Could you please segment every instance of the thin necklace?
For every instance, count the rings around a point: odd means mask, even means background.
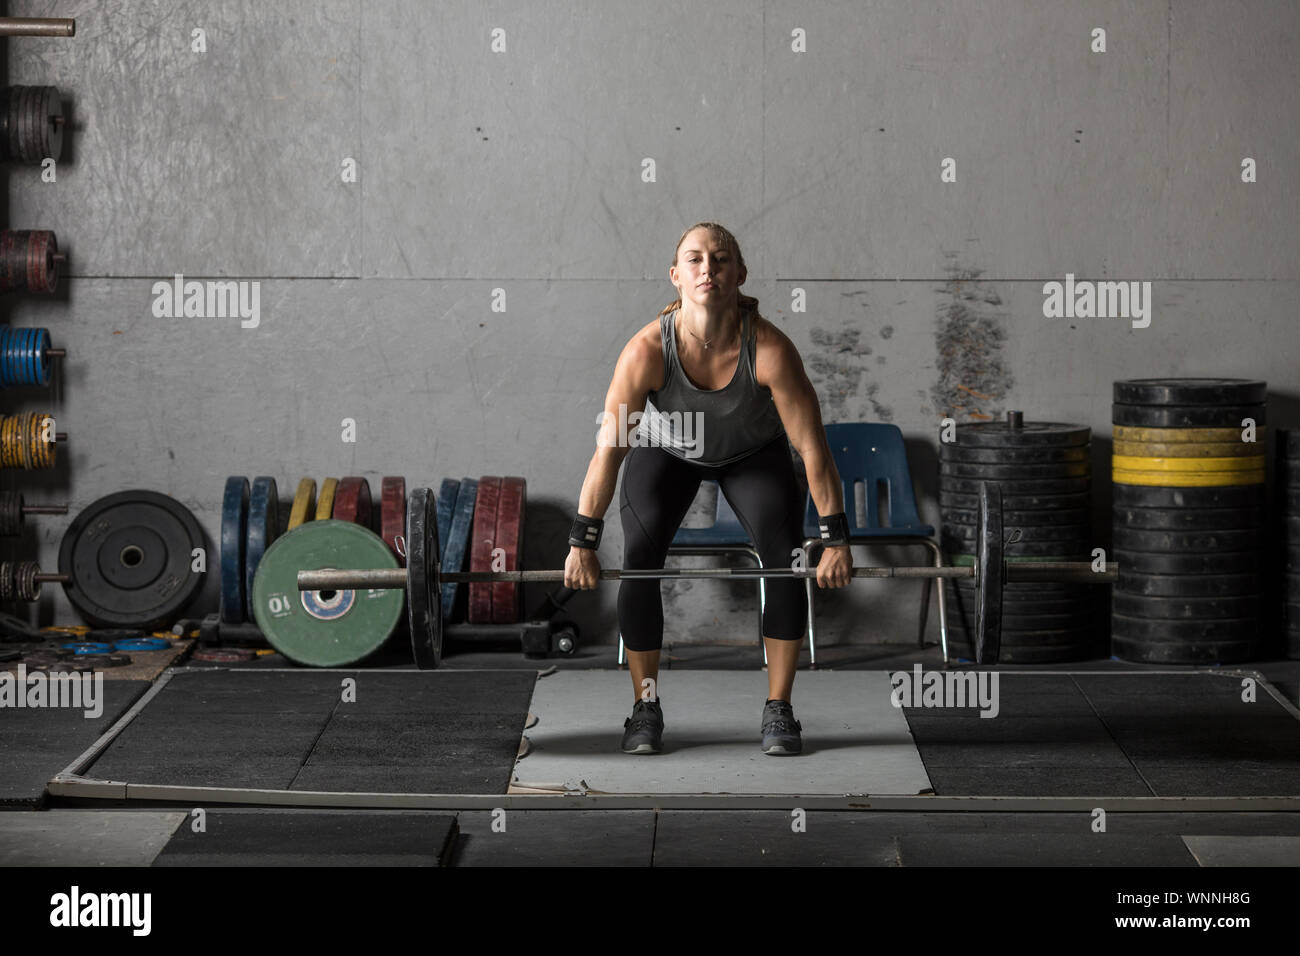
[[[683,316],[682,320],[682,324],[686,329],[689,335],[701,343],[706,350],[712,349],[712,339],[707,340],[702,339],[698,336],[687,326]]]

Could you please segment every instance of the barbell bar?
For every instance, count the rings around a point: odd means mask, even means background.
[[[297,575],[297,588],[304,592],[360,590],[405,589],[413,652],[417,665],[426,670],[440,664],[443,630],[439,597],[442,583],[512,582],[563,582],[564,570],[441,573],[438,564],[438,546],[433,494],[428,488],[416,488],[409,496],[404,542],[407,560],[406,569],[301,569]],[[1114,582],[1118,576],[1118,563],[1106,562],[1102,571],[1093,562],[1006,562],[1001,492],[998,486],[982,482],[979,495],[978,552],[971,566],[889,566],[852,568],[852,578],[967,578],[976,581],[976,663],[996,664],[1000,648],[1004,584],[1024,581],[1058,581],[1089,584]],[[694,569],[602,569],[599,580],[816,578],[816,568]]]

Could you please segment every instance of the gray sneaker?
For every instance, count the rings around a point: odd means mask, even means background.
[[[622,749],[624,753],[635,754],[653,754],[662,752],[662,737],[664,722],[659,700],[638,700],[635,704],[631,716],[625,720],[625,732],[622,739]]]
[[[781,700],[767,700],[763,711],[761,732],[762,736],[761,750],[767,755],[794,755],[802,752],[801,725],[794,717],[791,703]]]

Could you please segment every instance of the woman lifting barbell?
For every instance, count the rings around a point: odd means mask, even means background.
[[[716,479],[767,567],[790,566],[803,542],[803,511],[788,445],[793,445],[805,463],[810,492],[821,519],[824,552],[817,567],[818,587],[843,587],[849,582],[852,567],[840,480],[826,441],[817,397],[791,339],[757,313],[757,299],[739,294],[748,272],[734,235],[717,223],[702,222],[684,231],[668,273],[680,297],[632,337],[620,355],[607,395],[598,445],[584,480],[565,567],[566,587],[595,588],[600,569],[596,554],[605,512],[613,496],[620,464],[626,459],[620,501],[626,568],[662,568],[672,540],[704,479]],[[622,580],[617,613],[637,700],[621,741],[624,753],[657,753],[662,750],[663,714],[656,690],[663,635],[663,608],[659,580]],[[769,687],[761,722],[762,750],[770,755],[801,752],[801,725],[794,718],[790,697],[806,618],[806,598],[801,578],[768,579],[763,624]],[[635,443],[619,430],[633,412],[643,412]]]

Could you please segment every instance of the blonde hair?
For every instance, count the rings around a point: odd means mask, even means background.
[[[696,229],[706,229],[714,240],[721,242],[731,249],[742,271],[747,269],[737,241],[732,233],[723,226],[715,222],[703,221],[688,227],[682,234],[675,248],[673,259],[670,265],[677,266],[678,252],[686,237]],[[743,311],[747,309],[758,315],[758,299],[738,292],[738,304]],[[680,295],[674,302],[662,309],[659,315],[664,315],[681,308],[682,301]]]

